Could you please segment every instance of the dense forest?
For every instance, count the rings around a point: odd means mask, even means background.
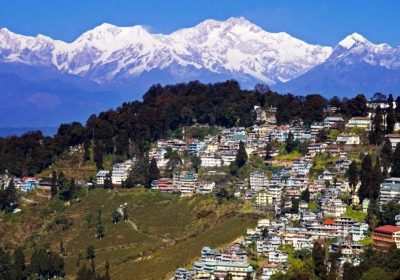
[[[90,159],[90,149],[94,151],[94,160],[98,168],[102,168],[103,155],[112,153],[127,158],[135,155],[140,158],[150,148],[150,143],[158,139],[168,137],[171,133],[184,126],[195,124],[204,124],[227,127],[238,126],[252,126],[255,122],[255,114],[252,108],[257,105],[267,108],[272,106],[277,108],[276,116],[278,124],[288,124],[300,119],[307,125],[315,121],[322,121],[327,114],[326,107],[330,106],[340,108],[340,113],[347,118],[367,115],[367,101],[364,95],[358,95],[352,99],[334,97],[328,100],[316,93],[305,97],[288,94],[282,95],[271,91],[265,86],[258,86],[253,90],[242,90],[236,81],[231,80],[226,82],[211,84],[203,84],[197,81],[168,86],[154,85],[143,95],[143,101],[136,101],[124,103],[118,108],[90,116],[84,126],[78,122],[60,125],[57,134],[53,137],[46,137],[40,132],[30,132],[19,137],[15,136],[0,138],[0,173],[7,171],[15,176],[34,175],[50,165],[54,159],[69,147],[81,144],[85,150],[85,159]]]

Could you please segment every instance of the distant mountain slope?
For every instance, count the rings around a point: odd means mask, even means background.
[[[70,122],[76,120],[81,121],[85,121],[90,114],[102,111],[120,104],[122,100],[120,96],[106,92],[97,91],[93,92],[83,90],[57,80],[47,80],[45,85],[31,81],[25,80],[14,74],[8,74],[0,73],[0,127],[49,127],[57,126],[63,122]]]
[[[290,92],[298,94],[306,94],[315,92],[330,96],[334,95],[343,96],[353,95],[356,93],[363,93],[368,95],[377,92],[400,94],[400,48],[393,48],[385,44],[376,45],[370,42],[359,34],[355,33],[348,36],[335,47],[331,55],[326,61],[310,70],[302,75],[285,83],[276,85],[272,88],[281,92]]]

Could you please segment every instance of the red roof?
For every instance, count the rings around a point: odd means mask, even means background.
[[[328,219],[324,221],[324,224],[327,225],[334,225],[335,223],[336,222],[332,219]]]
[[[375,230],[373,231],[377,231],[387,233],[394,233],[398,231],[400,231],[400,227],[391,225],[383,225],[385,226],[381,226],[373,229]]]

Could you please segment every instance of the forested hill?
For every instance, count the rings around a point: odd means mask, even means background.
[[[279,108],[276,115],[278,123],[289,123],[300,117],[307,125],[313,121],[320,121],[325,117],[324,108],[328,103],[342,108],[342,114],[350,117],[354,114],[359,116],[367,114],[366,101],[364,95],[359,95],[352,99],[343,99],[333,98],[329,101],[318,95],[309,95],[305,97],[297,97],[290,94],[282,95],[272,92],[267,88],[259,87],[253,91],[241,90],[238,82],[232,80],[221,83],[209,84],[203,84],[197,81],[167,86],[155,85],[151,87],[143,97],[143,101],[136,101],[123,104],[118,108],[90,116],[85,125],[75,122],[68,124],[61,124],[55,137],[44,137],[41,132],[31,132],[18,137],[14,136],[0,139],[0,173],[7,171],[16,176],[36,174],[51,164],[54,159],[69,147],[83,144],[86,160],[90,159],[90,150],[94,151],[93,158],[98,168],[102,167],[103,154],[116,154],[124,158],[135,155],[140,158],[149,147],[151,142],[169,135],[180,127],[197,123],[230,127],[237,125],[246,127],[251,125],[255,122],[254,105],[273,106]]]
[[[101,161],[103,153],[113,153],[124,156],[130,156],[134,154],[142,154],[152,141],[166,136],[180,126],[197,123],[227,126],[241,125],[247,126],[253,123],[253,117],[252,110],[253,106],[260,103],[262,98],[260,94],[242,90],[236,81],[228,81],[223,83],[209,84],[203,84],[196,82],[163,87],[159,85],[152,86],[144,96],[142,102],[136,101],[123,104],[116,109],[90,116],[85,126],[77,122],[69,124],[62,124],[53,138],[44,136],[39,132],[31,132],[18,137],[14,136],[0,139],[0,174],[7,170],[15,176],[36,174],[51,164],[53,158],[69,147],[79,144],[83,144],[87,151],[94,143],[95,161]]]

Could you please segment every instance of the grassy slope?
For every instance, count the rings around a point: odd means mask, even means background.
[[[56,202],[51,202],[53,208],[59,209],[58,214],[51,214],[46,218],[43,214],[48,207],[50,203],[33,206],[25,206],[22,213],[7,224],[0,233],[0,238],[7,237],[11,243],[21,243],[31,235],[38,233],[36,240],[41,244],[50,244],[54,250],[58,250],[61,239],[67,249],[66,264],[66,271],[69,276],[75,276],[75,265],[79,251],[85,257],[87,245],[93,244],[96,250],[96,265],[100,271],[106,260],[110,260],[112,279],[127,279],[127,275],[135,276],[135,279],[162,279],[176,268],[190,262],[199,255],[201,247],[206,245],[218,247],[231,242],[244,233],[248,227],[254,226],[257,220],[253,217],[236,215],[236,210],[241,207],[236,203],[225,203],[218,206],[213,196],[197,196],[190,198],[179,198],[172,195],[138,189],[134,190],[109,190],[97,189],[86,195],[79,203],[66,207],[62,207]],[[105,237],[100,240],[95,238],[96,230],[96,225],[89,229],[84,216],[93,215],[93,224],[96,224],[98,208],[102,210],[103,221],[105,228]],[[111,221],[111,214],[114,209],[125,202],[128,203],[129,222],[121,222],[115,225]],[[63,230],[62,226],[53,224],[55,215],[63,216],[73,223],[69,228]],[[26,228],[28,223],[33,228]],[[18,232],[16,236],[11,231]]]

